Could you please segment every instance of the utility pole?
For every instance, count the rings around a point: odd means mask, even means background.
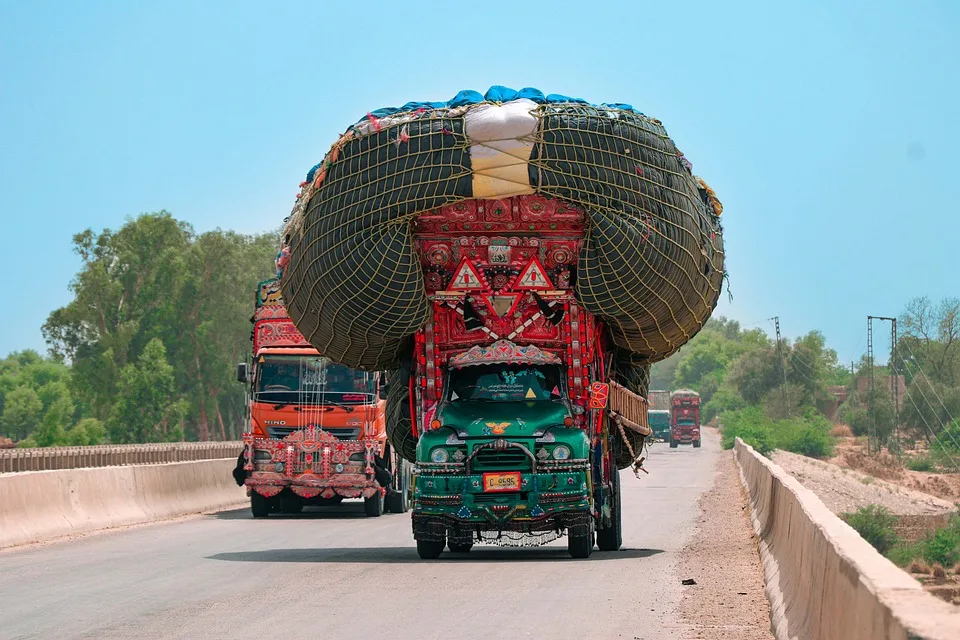
[[[782,406],[782,411],[785,416],[788,415],[787,407],[786,388],[787,383],[786,378],[785,362],[783,356],[781,335],[779,321],[779,317],[776,316],[771,319],[775,322],[775,327],[777,347],[778,357],[782,374],[781,394]]]
[[[870,376],[871,396],[874,389],[873,368],[872,320],[889,321],[891,325],[891,351],[889,364],[894,434],[897,457],[901,456],[899,420],[900,407],[899,396],[900,389],[899,382],[899,368],[897,364],[897,344],[898,338],[896,317],[867,316],[868,324],[868,348],[871,367]],[[880,446],[877,442],[877,451],[879,452]],[[875,417],[874,419],[874,431],[875,429]]]
[[[876,445],[876,425],[874,401],[875,390],[874,369],[874,362],[872,316],[867,316],[867,340],[868,394],[868,409],[870,417],[868,436],[868,453],[874,453]]]

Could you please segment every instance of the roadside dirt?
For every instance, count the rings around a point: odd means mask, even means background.
[[[746,494],[739,481],[739,474],[731,451],[724,451],[718,458],[716,469],[717,475],[714,487],[702,496],[697,529],[684,551],[678,567],[681,576],[695,580],[697,584],[685,587],[679,611],[683,621],[690,624],[690,637],[708,640],[770,640],[770,606],[764,592],[764,580]]]
[[[772,460],[783,468],[819,497],[830,510],[837,514],[852,512],[861,507],[871,504],[881,505],[896,515],[931,516],[952,512],[956,507],[952,502],[903,486],[892,480],[885,480],[849,468],[779,450],[772,455]]]
[[[913,471],[905,468],[893,457],[886,453],[874,456],[867,454],[864,445],[851,438],[838,439],[834,457],[829,461],[839,466],[856,470],[900,485],[912,489],[935,496],[954,503],[960,502],[960,473],[933,473]],[[923,452],[905,451],[905,457],[921,454]]]

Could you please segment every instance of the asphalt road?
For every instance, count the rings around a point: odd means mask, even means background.
[[[548,638],[552,640],[685,638],[695,633],[673,613],[682,595],[677,561],[698,517],[697,498],[712,485],[719,445],[711,430],[700,449],[653,444],[646,466],[651,473],[637,480],[628,470],[621,475],[624,494],[624,547],[618,552],[594,552],[589,560],[573,560],[567,556],[565,538],[532,550],[478,545],[468,554],[444,554],[439,561],[420,561],[416,553],[408,514],[365,518],[359,501],[344,502],[339,508],[254,521],[247,510],[224,512],[0,553],[0,639],[150,638],[228,638],[447,639]]]

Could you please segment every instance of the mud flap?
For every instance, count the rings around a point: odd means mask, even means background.
[[[374,467],[375,477],[378,483],[383,488],[388,490],[392,487],[393,479],[393,475],[387,470],[385,461],[379,456],[375,456],[375,463]]]

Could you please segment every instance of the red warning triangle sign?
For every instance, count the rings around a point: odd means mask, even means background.
[[[530,290],[535,289],[548,290],[554,287],[547,276],[544,268],[538,258],[534,257],[523,269],[514,282],[512,288],[516,290]]]
[[[449,290],[481,290],[486,288],[485,282],[476,267],[468,260],[465,257],[460,263],[455,273],[448,286]]]

